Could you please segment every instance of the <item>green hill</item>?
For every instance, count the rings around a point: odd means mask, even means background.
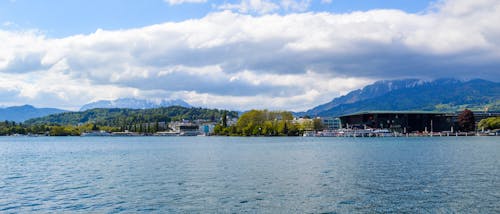
[[[321,109],[321,111],[317,111],[315,115],[320,116],[338,116],[362,111],[375,110],[414,110],[437,111],[455,111],[466,108],[474,110],[484,110],[487,106],[491,112],[500,110],[500,83],[477,79],[468,81],[461,81],[449,79],[441,79],[429,82],[424,82],[407,87],[389,91],[376,96],[360,100],[350,103],[343,103],[327,109]]]
[[[112,109],[93,109],[81,112],[68,112],[27,120],[24,124],[31,125],[46,124],[69,125],[75,125],[88,123],[92,123],[101,126],[121,127],[130,125],[143,123],[164,122],[187,120],[198,120],[219,121],[225,110],[196,108],[189,108],[178,106],[174,106],[170,107],[167,107],[151,109],[120,109],[116,108]],[[237,112],[231,111],[227,111],[227,115],[230,117],[237,117]]]

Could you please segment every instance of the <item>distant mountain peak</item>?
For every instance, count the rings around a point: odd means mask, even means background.
[[[66,112],[66,110],[59,109],[53,108],[37,108],[31,105],[27,104],[19,106],[12,106],[8,107],[0,108],[0,121],[8,120],[9,121],[22,122],[29,119],[46,116],[52,114]]]
[[[298,113],[298,115],[307,115],[312,116],[319,115],[319,113],[333,108],[340,105],[358,102],[359,101],[375,97],[380,96],[391,91],[406,88],[411,88],[424,83],[424,81],[417,79],[402,79],[398,80],[381,80],[377,81],[372,84],[366,86],[361,89],[354,90],[347,94],[336,98],[329,102],[318,106],[305,112]]]
[[[81,107],[79,111],[85,111],[90,109],[99,108],[119,108],[140,109],[146,109],[164,107],[174,106],[191,107],[188,103],[180,99],[173,99],[151,100],[132,98],[121,98],[114,100],[100,100],[95,102],[89,103]]]

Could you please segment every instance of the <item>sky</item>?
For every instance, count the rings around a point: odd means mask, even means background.
[[[302,111],[330,101],[334,98],[379,80],[413,78],[428,80],[440,78],[472,79],[479,78],[500,82],[500,24],[500,0],[317,0],[241,0],[223,1],[201,0],[103,0],[0,0],[0,106],[30,104],[39,107],[53,107],[74,110],[89,102],[129,97],[154,100],[169,99],[182,99],[194,106],[236,110],[263,109]]]

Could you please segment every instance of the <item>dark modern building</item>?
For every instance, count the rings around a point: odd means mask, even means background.
[[[387,129],[401,133],[422,132],[426,131],[431,132],[450,131],[454,125],[454,113],[435,112],[417,111],[369,111],[365,112],[362,112],[346,115],[340,117],[343,128],[356,128],[363,129],[368,128],[383,129]]]
[[[481,111],[473,111],[474,117],[477,124],[480,120],[485,119],[491,117],[500,117],[500,112],[498,111],[487,111],[489,112]],[[460,111],[456,113],[457,115],[461,113]]]
[[[180,136],[195,136],[199,134],[200,133],[199,129],[199,125],[193,124],[182,124],[178,126],[178,129],[180,133]]]

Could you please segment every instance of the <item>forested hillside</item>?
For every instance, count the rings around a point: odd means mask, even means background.
[[[32,119],[25,122],[27,124],[48,124],[71,125],[75,125],[88,123],[92,123],[101,126],[121,127],[144,123],[163,122],[186,120],[199,120],[219,121],[225,110],[196,108],[190,108],[175,106],[162,108],[150,109],[93,109],[81,112],[69,112],[51,115],[39,118]],[[229,117],[237,117],[237,112],[231,111],[226,111]]]

